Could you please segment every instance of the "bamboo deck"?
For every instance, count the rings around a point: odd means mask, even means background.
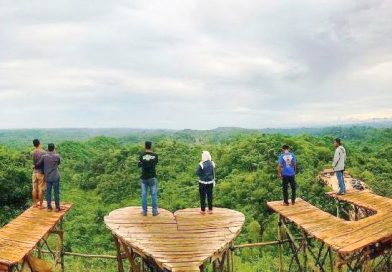
[[[245,221],[245,217],[242,213],[227,209],[219,208],[214,208],[214,214],[201,215],[198,209],[188,209],[177,211],[174,214],[164,209],[160,209],[160,214],[155,217],[149,215],[146,217],[142,216],[140,207],[129,207],[121,209],[115,210],[105,217],[105,223],[115,236],[119,238],[125,244],[144,258],[152,258],[157,265],[162,269],[174,272],[199,272],[201,265],[221,252],[229,247],[231,243],[239,234]]]
[[[268,206],[283,217],[297,225],[299,229],[303,230],[310,235],[332,247],[336,251],[342,254],[351,254],[357,252],[370,245],[376,244],[380,242],[392,242],[392,199],[377,195],[367,190],[362,191],[358,191],[351,189],[344,195],[336,195],[336,193],[328,193],[328,195],[340,201],[375,212],[375,214],[358,221],[348,221],[336,217],[298,198],[295,205],[283,206],[281,201],[267,202]],[[333,183],[332,179],[337,179],[333,176],[325,176],[321,178],[328,184]],[[347,176],[346,181],[350,182],[351,177]]]
[[[23,262],[25,257],[36,247],[39,242],[50,234],[50,233],[62,219],[72,205],[70,204],[61,204],[62,212],[47,212],[46,209],[30,208],[8,224],[0,229],[0,270]]]

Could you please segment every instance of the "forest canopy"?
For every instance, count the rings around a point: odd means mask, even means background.
[[[57,150],[62,157],[61,174],[61,199],[76,204],[65,220],[66,251],[113,254],[114,250],[110,234],[103,225],[103,217],[114,209],[126,206],[140,205],[140,174],[137,164],[138,154],[143,149],[143,140],[152,140],[154,144],[154,151],[159,154],[160,162],[157,169],[159,184],[159,206],[172,211],[189,207],[199,207],[197,180],[195,172],[202,150],[209,150],[217,166],[217,185],[215,191],[215,205],[242,211],[246,216],[246,224],[237,243],[276,240],[276,217],[267,209],[266,201],[282,199],[281,189],[276,167],[282,144],[288,144],[297,157],[299,169],[297,178],[298,188],[298,196],[327,211],[333,212],[334,204],[324,196],[327,189],[315,178],[322,169],[330,166],[334,149],[333,144],[334,137],[341,137],[348,153],[348,169],[355,177],[363,179],[378,194],[392,197],[392,156],[392,130],[388,128],[377,129],[373,128],[348,127],[326,129],[312,135],[299,132],[293,135],[268,133],[252,130],[224,129],[209,131],[145,132],[136,131],[110,137],[104,136],[84,137],[73,140],[71,131],[56,131]],[[32,149],[31,140],[37,135],[43,139],[43,148],[52,139],[43,131],[29,132],[29,139],[15,136],[14,131],[7,136],[7,132],[2,130],[0,152],[0,224],[3,225],[27,208],[31,203],[31,175],[32,163],[29,156]],[[276,247],[261,249],[244,249],[236,258],[236,271],[274,271],[269,264],[276,261]],[[85,263],[81,260],[67,259],[67,265],[78,271],[82,267],[91,271],[115,271],[115,263],[108,261]]]

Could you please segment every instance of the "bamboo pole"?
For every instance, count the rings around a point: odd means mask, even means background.
[[[235,245],[231,248],[234,249],[248,248],[255,247],[260,247],[272,245],[278,245],[290,242],[290,240],[288,239],[282,239],[284,240],[269,241],[265,242],[251,243],[242,244],[238,245]],[[300,241],[304,239],[305,238],[299,237],[301,238],[294,238],[295,241]]]
[[[283,265],[283,253],[282,238],[282,218],[283,217],[279,216],[278,229],[278,237],[279,241],[278,242],[279,260],[279,272],[282,272],[284,270]],[[272,243],[274,242],[269,242]]]
[[[123,259],[121,253],[121,245],[119,240],[116,235],[112,234],[115,244],[116,248],[117,256],[116,255],[118,270],[118,272],[124,272],[123,263]]]

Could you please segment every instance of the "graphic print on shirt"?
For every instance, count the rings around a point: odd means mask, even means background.
[[[285,167],[291,167],[292,165],[293,156],[290,154],[285,154],[284,156],[283,154],[283,159],[285,163]]]
[[[155,156],[153,155],[147,154],[143,156],[143,160],[148,161],[156,159],[155,158]]]

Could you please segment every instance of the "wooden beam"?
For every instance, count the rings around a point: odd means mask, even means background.
[[[121,248],[120,243],[117,237],[113,234],[112,234],[116,249],[117,255],[116,257],[118,265],[118,272],[124,272],[123,263],[122,259]]]

